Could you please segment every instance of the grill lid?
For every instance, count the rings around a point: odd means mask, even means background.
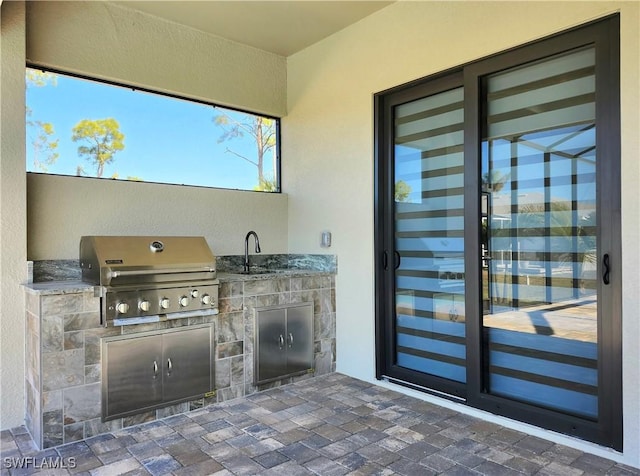
[[[83,281],[104,286],[111,286],[150,283],[160,283],[178,281],[210,280],[216,278],[215,258],[203,237],[191,236],[170,236],[166,237],[150,236],[82,236],[80,243],[80,261]]]

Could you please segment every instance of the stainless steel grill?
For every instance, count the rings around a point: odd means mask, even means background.
[[[102,300],[101,323],[106,326],[144,323],[214,314],[218,314],[218,281],[216,277],[215,258],[203,237],[183,236],[158,237],[154,236],[84,236],[80,242],[80,261],[83,281],[100,286]]]

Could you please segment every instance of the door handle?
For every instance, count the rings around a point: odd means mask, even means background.
[[[394,268],[396,271],[399,267],[401,262],[401,256],[399,252],[395,250],[394,251]],[[385,250],[382,255],[382,266],[384,270],[388,269],[388,252]]]
[[[284,338],[282,334],[279,335],[278,343],[279,349],[282,349],[284,346]]]
[[[609,285],[610,283],[610,265],[609,254],[604,254],[603,259],[603,273],[602,277],[604,285]]]
[[[288,334],[289,339],[289,343],[288,346],[291,347],[292,347],[294,340],[293,334],[291,333]]]
[[[168,358],[167,361],[167,375],[171,375],[172,369],[172,362],[170,358]]]
[[[156,360],[154,360],[153,365],[153,379],[156,379],[158,375],[158,364]]]

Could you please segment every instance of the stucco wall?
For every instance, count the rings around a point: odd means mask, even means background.
[[[284,184],[289,194],[289,248],[292,253],[320,251],[315,229],[306,224],[316,223],[333,232],[333,250],[338,255],[339,271],[337,279],[337,367],[340,372],[374,382],[374,317],[373,216],[373,94],[386,89],[580,24],[621,10],[622,60],[623,201],[624,363],[624,456],[595,446],[501,419],[501,423],[640,466],[640,379],[637,367],[640,357],[637,343],[640,338],[638,285],[639,253],[637,244],[640,221],[637,205],[639,197],[637,184],[640,180],[638,135],[640,38],[639,4],[635,2],[431,2],[398,2],[288,59],[288,115],[283,122],[283,156],[287,161],[287,173]],[[461,406],[457,409],[491,419],[495,417]]]
[[[210,35],[117,5],[104,2],[57,2],[27,2],[27,60],[38,64],[94,77],[121,81],[127,84],[140,85],[159,91],[174,92],[187,96],[279,117],[286,114],[286,63],[283,57]]]
[[[29,260],[77,259],[79,242],[82,235],[203,235],[215,255],[238,255],[244,253],[244,238],[249,229],[259,233],[262,253],[287,253],[287,195],[178,186],[167,186],[143,183],[29,174],[27,178],[27,244]]]
[[[24,29],[24,7],[21,3],[5,2],[1,5],[0,70],[0,300],[0,429],[22,422],[24,393],[24,296],[20,283],[24,282],[26,274],[26,242],[25,238],[26,218],[24,156],[25,122],[14,118],[24,118],[24,56],[25,52]]]

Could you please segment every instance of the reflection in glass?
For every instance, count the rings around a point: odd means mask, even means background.
[[[596,224],[596,175],[594,50],[587,48],[492,76],[486,79],[486,121],[482,146],[482,286],[486,392],[594,419],[597,415],[597,301],[596,268],[597,243]]]

